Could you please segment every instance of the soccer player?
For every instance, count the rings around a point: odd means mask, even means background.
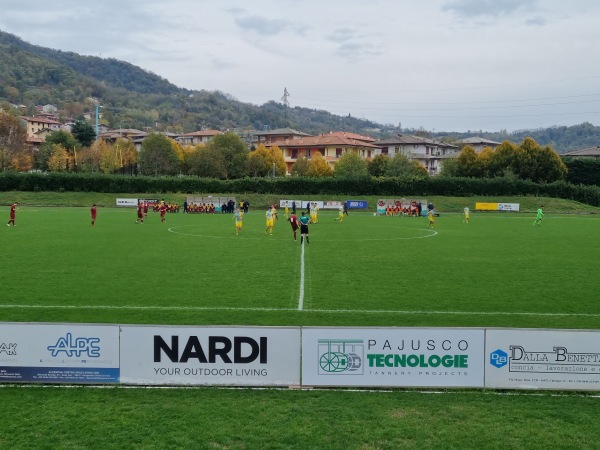
[[[14,226],[16,226],[15,221],[16,211],[18,204],[19,203],[15,202],[11,205],[9,219],[7,226],[10,226],[11,224]]]
[[[167,210],[167,206],[163,199],[160,204],[159,209],[161,219],[161,223],[165,223],[165,215]]]
[[[429,221],[428,228],[434,228],[435,226],[435,218],[434,211],[435,210],[432,209],[428,210],[428,217]]]
[[[289,208],[286,203],[285,210],[285,218],[288,219],[289,219]]]
[[[311,223],[315,224],[318,223],[318,208],[316,203],[311,203],[310,208],[310,219]]]
[[[144,201],[143,206],[144,217],[145,219],[147,218],[149,205],[148,202]]]
[[[299,222],[297,216],[294,214],[293,214],[289,217],[288,221],[290,222],[293,232],[294,238],[294,240],[297,240],[297,230],[299,226]]]
[[[347,215],[347,213],[344,206],[340,206],[339,209],[338,218],[335,218],[334,221],[339,221],[340,223],[343,222],[345,212]]]
[[[470,215],[470,211],[468,207],[465,207],[464,210],[464,218],[463,223],[469,224]]]
[[[299,220],[300,224],[301,241],[301,245],[303,244],[304,238],[305,236],[306,238],[306,242],[309,246],[309,232],[308,225],[310,221],[309,217],[307,216],[305,212],[302,212]]]
[[[537,209],[536,217],[533,223],[533,226],[541,226],[541,223],[544,215],[543,212],[543,206],[542,204],[538,210]]]
[[[90,210],[91,218],[91,226],[94,227],[95,227],[95,223],[97,215],[96,203],[95,205],[94,203]]]
[[[273,235],[272,234],[273,227],[274,225],[273,212],[272,208],[268,208],[265,214],[266,218],[266,225],[265,234]]]
[[[243,217],[244,213],[242,211],[239,207],[234,215],[236,234],[237,235],[238,235],[242,228]]]
[[[144,214],[143,209],[144,207],[142,202],[139,202],[137,208],[137,219],[135,223],[143,223],[144,219]]]

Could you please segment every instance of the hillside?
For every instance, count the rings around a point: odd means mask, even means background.
[[[289,127],[313,134],[339,130],[371,135],[376,138],[390,137],[397,133],[397,128],[347,116],[341,117],[325,111],[298,107],[290,108],[273,101],[260,105],[241,102],[224,92],[203,90],[195,91],[178,87],[157,75],[129,63],[110,58],[106,59],[46,48],[28,43],[14,35],[0,31],[0,101],[27,105],[27,114],[35,114],[35,105],[54,104],[60,109],[63,118],[82,119],[84,113],[94,109],[89,97],[98,99],[103,106],[103,120],[110,128],[150,128],[162,131],[189,132],[203,128],[224,130],[239,129],[262,130]],[[564,126],[508,133],[504,131],[491,132],[475,131],[460,133],[450,131],[429,134],[423,130],[402,130],[406,134],[420,134],[454,143],[465,137],[478,136],[500,142],[507,140],[518,142],[529,136],[542,145],[550,145],[560,153],[571,150],[600,145],[600,127],[587,123],[568,127]]]
[[[33,114],[35,104],[55,104],[66,117],[81,118],[92,106],[85,101],[90,97],[97,98],[103,106],[104,119],[110,127],[125,127],[142,129],[148,127],[164,130],[190,132],[201,128],[228,129],[257,129],[291,127],[313,134],[342,129],[360,133],[381,134],[375,131],[383,126],[373,122],[349,117],[342,118],[325,111],[302,108],[287,108],[278,103],[269,102],[261,106],[241,102],[224,93],[216,91],[193,91],[175,86],[159,76],[128,63],[114,59],[106,59],[46,48],[30,44],[11,34],[0,31],[0,101],[27,105],[29,114]]]

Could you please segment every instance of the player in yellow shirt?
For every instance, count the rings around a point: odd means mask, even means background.
[[[243,213],[239,207],[234,215],[235,223],[236,235],[238,235],[242,228],[243,222]]]
[[[311,203],[310,208],[310,222],[314,224],[318,223],[318,207],[316,203]]]
[[[286,220],[289,219],[289,209],[286,203],[285,210],[285,216]]]
[[[342,206],[339,207],[338,218],[335,218],[334,221],[339,221],[340,223],[343,222],[344,216],[344,207]]]
[[[272,234],[272,233],[274,225],[274,219],[273,212],[272,208],[269,208],[266,212],[265,214],[266,218],[266,225],[265,234],[273,235]]]
[[[470,215],[470,211],[468,207],[465,207],[464,210],[464,218],[463,223],[469,224]]]
[[[435,216],[433,208],[428,211],[428,215],[429,223],[428,228],[434,228],[435,226]]]

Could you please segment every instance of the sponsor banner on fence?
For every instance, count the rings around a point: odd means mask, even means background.
[[[498,203],[497,203],[476,202],[475,207],[476,210],[491,211],[497,211],[498,209]]]
[[[484,329],[370,328],[302,328],[302,384],[316,386],[376,386],[399,387],[484,387]]]
[[[347,200],[346,203],[348,209],[367,209],[368,207],[368,202],[366,201],[352,200]]]
[[[520,209],[520,204],[516,203],[499,203],[498,206],[498,210],[501,211],[507,211],[518,212]]]
[[[344,202],[340,201],[325,201],[323,204],[323,209],[332,209],[339,210],[340,207],[343,207]]]
[[[543,389],[568,390],[600,390],[600,331],[543,330],[486,330],[486,387],[493,388]]]
[[[0,329],[0,382],[82,383],[119,383],[119,327],[114,325],[28,324],[19,324],[3,323]]]
[[[138,204],[141,203],[147,203],[149,207],[153,207],[152,208],[159,205],[160,203],[159,199],[153,198],[154,199],[146,198],[142,198],[138,199]]]
[[[303,209],[307,209],[310,205],[316,205],[318,209],[323,209],[323,201],[318,201],[312,200],[310,201],[302,201],[302,207]]]
[[[122,326],[121,331],[121,384],[182,385],[300,385],[300,328],[242,327],[168,327],[146,326]]]
[[[302,204],[302,201],[300,200],[280,200],[280,206],[281,208],[285,208],[286,206],[291,209],[293,205],[294,201],[297,209],[300,209]]]
[[[136,198],[117,198],[116,201],[116,206],[125,207],[137,207],[138,203],[138,199]]]

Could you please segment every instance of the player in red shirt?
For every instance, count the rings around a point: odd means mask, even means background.
[[[11,226],[11,222],[13,226],[17,226],[15,224],[15,219],[16,211],[18,203],[16,202],[12,204],[10,210],[10,219],[7,224],[7,226]]]
[[[143,203],[139,202],[137,208],[137,219],[135,223],[143,223],[144,220]]]
[[[294,236],[294,240],[297,240],[297,229],[299,228],[299,224],[298,219],[296,215],[292,213],[289,218],[288,221],[290,222],[293,232]]]
[[[149,205],[148,206],[148,202],[144,202],[143,205],[144,218],[147,218]]]
[[[165,223],[165,216],[167,208],[167,206],[164,201],[165,200],[162,200],[159,208],[161,220],[161,223]]]
[[[91,218],[91,224],[94,228],[97,215],[96,203],[95,205],[94,203],[90,210]]]

